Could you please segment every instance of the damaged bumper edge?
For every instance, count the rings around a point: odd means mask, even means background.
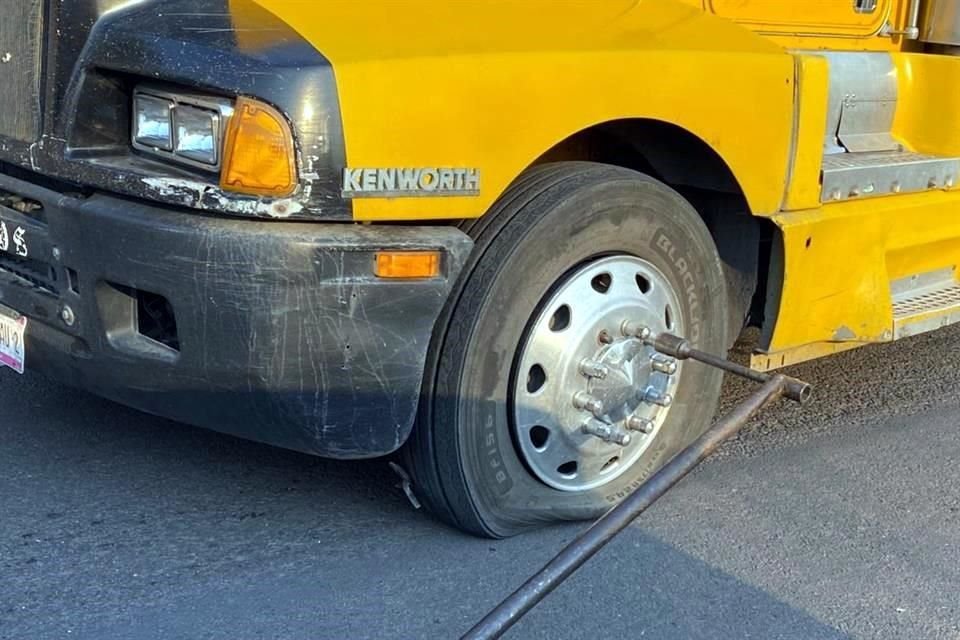
[[[309,453],[342,458],[374,457],[396,450],[408,437],[415,417],[426,356],[434,323],[473,244],[469,238],[454,227],[362,226],[349,224],[238,220],[185,213],[103,195],[76,200],[0,174],[0,189],[37,201],[43,208],[26,214],[0,206],[0,218],[28,226],[35,249],[28,260],[0,252],[0,304],[27,316],[26,368],[160,416]],[[442,250],[442,276],[423,280],[378,280],[372,273],[375,251],[382,250]]]

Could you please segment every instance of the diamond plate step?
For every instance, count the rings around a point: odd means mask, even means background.
[[[881,152],[843,153],[824,155],[822,167],[822,202],[844,201],[849,199],[952,188],[960,175],[960,158],[934,156],[902,151],[885,151]]]
[[[930,331],[960,321],[960,284],[953,277],[953,269],[947,269],[942,271],[910,278],[892,285],[893,303],[894,337],[899,338]]]
[[[926,293],[894,303],[893,308],[895,318],[905,318],[916,314],[934,311],[960,305],[960,284],[955,284],[947,288]]]

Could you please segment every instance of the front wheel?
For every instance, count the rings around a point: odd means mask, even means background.
[[[539,167],[516,183],[474,230],[476,251],[436,328],[418,423],[407,448],[418,493],[436,514],[458,527],[478,535],[504,537],[547,522],[597,517],[616,503],[709,426],[719,393],[721,374],[696,363],[675,363],[656,354],[643,340],[645,333],[667,331],[685,336],[699,349],[722,353],[726,333],[727,299],[722,268],[710,235],[696,211],[676,192],[651,178],[626,169],[590,163],[564,163]]]

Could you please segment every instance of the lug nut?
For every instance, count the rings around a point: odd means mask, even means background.
[[[601,439],[605,441],[617,444],[621,446],[625,446],[629,444],[632,436],[615,426],[600,422],[591,421],[583,424],[581,428],[583,432]]]
[[[674,375],[677,371],[678,365],[676,360],[662,354],[654,354],[651,358],[651,365],[653,370],[670,375]]]
[[[644,341],[651,337],[651,330],[644,325],[632,321],[626,320],[621,325],[621,331],[625,337],[634,337]]]
[[[598,339],[601,344],[606,344],[606,345],[614,343],[614,339],[606,329],[600,331],[598,335]]]
[[[603,408],[602,402],[585,391],[579,391],[574,396],[573,403],[576,408],[588,411],[595,415],[601,415]]]
[[[662,407],[668,407],[672,404],[673,398],[671,394],[667,393],[662,393],[650,386],[644,393],[644,401],[651,404],[655,404]]]
[[[654,428],[654,424],[651,420],[637,416],[630,416],[626,421],[626,427],[632,431],[637,431],[648,434],[652,432]]]
[[[609,370],[607,366],[593,360],[585,359],[580,363],[580,370],[581,374],[589,378],[594,378],[603,379],[609,374]]]

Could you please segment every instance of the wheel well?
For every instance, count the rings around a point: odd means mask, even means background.
[[[726,274],[731,311],[732,343],[745,325],[764,325],[772,243],[777,229],[769,220],[753,216],[743,192],[728,165],[706,142],[683,128],[663,121],[647,119],[623,119],[596,125],[568,137],[540,156],[533,164],[564,161],[585,160],[620,166],[636,170],[658,179],[681,193],[698,211],[714,238]]]
[[[590,160],[634,169],[652,176],[673,187],[684,186],[744,197],[734,176],[724,161],[709,145],[693,134],[682,128],[662,121],[646,119],[625,119],[598,124],[568,137],[543,154],[535,163],[569,160]]]

